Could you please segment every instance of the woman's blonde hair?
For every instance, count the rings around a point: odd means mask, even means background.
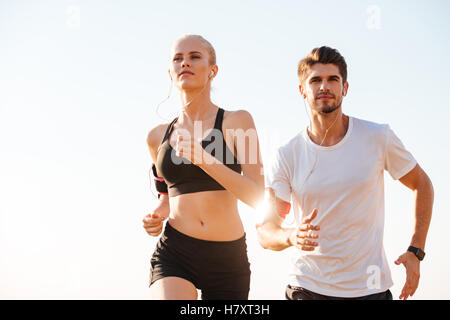
[[[188,38],[196,38],[202,41],[204,44],[209,54],[209,61],[210,65],[216,65],[216,55],[215,50],[209,41],[204,38],[200,35],[186,34],[178,39],[177,41],[180,40]]]

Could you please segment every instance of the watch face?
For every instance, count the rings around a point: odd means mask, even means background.
[[[416,254],[419,259],[420,260],[422,261],[425,255],[425,252],[423,250],[419,249],[417,250],[417,254]]]
[[[414,246],[410,246],[408,249],[408,251],[410,251],[415,254],[417,258],[421,261],[424,259],[425,253],[422,249],[413,247]]]

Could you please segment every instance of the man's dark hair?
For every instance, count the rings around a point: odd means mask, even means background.
[[[306,57],[299,62],[298,67],[298,76],[301,83],[304,83],[308,75],[309,70],[313,65],[317,63],[328,64],[332,64],[336,65],[339,69],[343,82],[344,84],[347,80],[347,65],[343,56],[335,49],[325,46],[323,46],[318,48],[314,48]]]

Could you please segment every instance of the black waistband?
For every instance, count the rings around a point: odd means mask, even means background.
[[[244,235],[238,239],[229,241],[219,241],[205,240],[192,237],[185,234],[177,230],[173,227],[167,222],[165,227],[164,234],[167,236],[174,236],[182,240],[188,241],[192,243],[195,243],[199,245],[204,245],[222,247],[220,246],[232,247],[234,246],[239,247],[246,244],[246,234],[244,231]]]

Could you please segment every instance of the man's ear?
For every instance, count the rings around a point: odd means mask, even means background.
[[[343,89],[343,96],[346,96],[348,92],[349,84],[347,80],[344,84]]]
[[[170,69],[168,69],[168,71],[169,77],[171,81],[173,80],[171,74]]]

